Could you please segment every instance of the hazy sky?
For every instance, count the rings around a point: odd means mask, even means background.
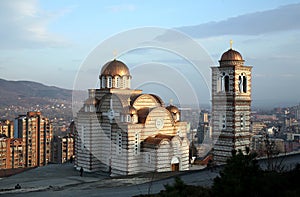
[[[233,48],[239,51],[246,61],[245,65],[253,65],[253,101],[257,103],[264,101],[280,104],[285,102],[296,103],[300,102],[300,76],[300,1],[292,0],[273,0],[267,1],[255,0],[243,1],[239,0],[191,1],[127,1],[45,1],[26,0],[28,1],[2,0],[0,4],[0,78],[11,80],[30,80],[65,88],[72,88],[78,72],[81,68],[82,63],[95,47],[114,36],[132,29],[145,27],[173,28],[191,37],[208,53],[213,65],[217,65],[221,54],[229,48],[229,39],[234,41]],[[163,64],[173,65],[180,64],[180,60],[174,56],[169,55],[167,59],[161,60],[166,54],[157,50],[147,51],[145,58],[150,58],[149,54],[153,55],[155,62],[159,58]],[[140,64],[144,63],[142,59],[146,51],[137,51],[120,57],[121,60]],[[101,60],[91,72],[96,73],[100,72],[102,62],[107,60]],[[200,91],[209,94],[209,88]],[[189,73],[185,72],[184,77],[189,79]],[[207,71],[211,65],[203,65]],[[114,52],[109,52],[112,59]],[[135,62],[131,59],[136,56]],[[134,68],[135,64],[128,67]],[[204,100],[211,98],[206,96]],[[168,39],[173,39],[171,35]],[[191,78],[195,77],[192,73]]]

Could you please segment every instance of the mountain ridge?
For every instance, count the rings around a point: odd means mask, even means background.
[[[50,104],[58,100],[71,103],[72,95],[72,90],[61,88],[54,86],[48,86],[44,84],[32,81],[27,81],[23,80],[17,81],[13,81],[2,79],[0,79],[0,106],[9,106],[14,105],[25,106],[32,105],[32,103],[39,105],[40,104]]]

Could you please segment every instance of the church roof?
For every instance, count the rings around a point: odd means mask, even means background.
[[[223,53],[221,57],[221,60],[219,61],[243,61],[243,59],[241,55],[238,51],[231,49],[229,49],[229,50]]]
[[[142,147],[145,148],[159,148],[160,143],[164,140],[166,140],[171,141],[175,136],[168,135],[162,134],[157,134],[157,135],[153,137],[149,137],[145,139],[142,143]]]
[[[101,76],[117,76],[115,75],[124,76],[130,76],[130,73],[128,67],[122,62],[118,60],[115,59],[111,61],[106,63],[102,68],[101,71]]]
[[[167,110],[174,114],[179,113],[179,109],[175,106],[174,105],[170,105],[166,107]]]
[[[137,111],[138,117],[138,122],[141,123],[145,123],[147,117],[151,110],[150,108],[143,108]]]
[[[132,106],[130,105],[123,108],[123,109],[125,113],[132,115],[136,115],[137,114],[137,110]]]
[[[98,104],[99,101],[95,98],[89,98],[85,100],[85,104],[91,105],[95,105]]]

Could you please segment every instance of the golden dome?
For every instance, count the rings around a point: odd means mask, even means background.
[[[115,59],[114,60],[107,63],[102,67],[101,72],[101,76],[117,76],[115,75],[124,76],[130,76],[130,73],[128,67],[122,62]]]
[[[239,52],[232,49],[230,49],[224,53],[223,54],[221,57],[221,60],[219,61],[243,61],[243,59],[240,53]]]
[[[137,110],[132,106],[130,105],[124,108],[125,113],[127,113],[131,115],[137,115]]]
[[[179,110],[176,106],[170,105],[165,108],[173,114],[175,114],[179,113]]]
[[[95,98],[89,98],[85,100],[85,104],[90,105],[97,105],[99,101]]]

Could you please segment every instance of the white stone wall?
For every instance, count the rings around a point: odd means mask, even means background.
[[[100,171],[110,172],[112,176],[134,174],[142,172],[161,171],[171,171],[171,160],[174,155],[180,159],[180,170],[188,170],[189,143],[186,137],[187,122],[174,122],[173,118],[169,111],[163,107],[164,105],[161,100],[151,95],[139,95],[132,105],[138,110],[147,107],[149,108],[149,112],[145,122],[134,124],[130,122],[121,121],[121,114],[124,113],[123,108],[127,106],[130,93],[141,93],[141,91],[131,90],[105,89],[97,90],[92,92],[98,100],[97,106],[94,111],[84,107],[78,114],[76,122],[78,133],[75,146],[76,152],[75,166],[79,169],[83,167],[85,171]],[[173,137],[174,141],[165,141],[156,148],[141,148],[141,144],[146,138],[160,134],[175,136],[180,133],[177,137]],[[112,107],[115,113],[113,119],[109,118],[107,114]],[[164,126],[157,127],[157,119],[162,120]],[[136,138],[138,133],[138,141]],[[136,148],[138,144],[138,151]]]

